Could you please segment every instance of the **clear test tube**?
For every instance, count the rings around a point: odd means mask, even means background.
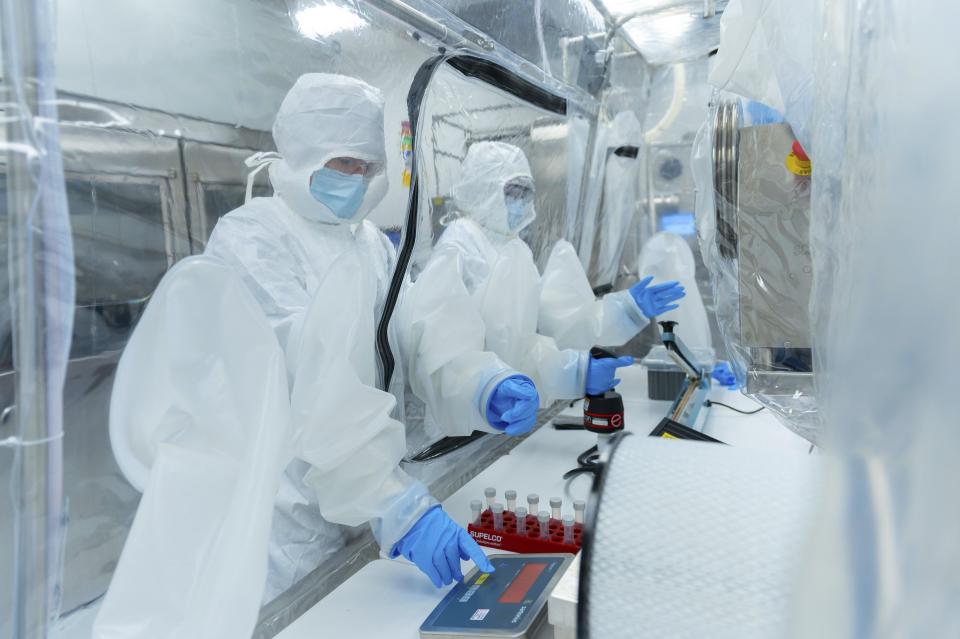
[[[470,503],[472,521],[474,525],[479,525],[481,520],[482,504],[481,500],[472,500]]]
[[[506,501],[506,511],[516,511],[516,502],[517,494],[515,490],[507,490],[504,494]]]
[[[484,494],[487,508],[492,508],[495,500],[496,494],[496,489],[492,487],[488,487],[484,490]]]
[[[583,524],[585,520],[585,516],[586,502],[582,500],[576,500],[573,502],[573,506],[575,514],[575,523]]]
[[[494,503],[492,507],[493,518],[494,522],[494,529],[497,531],[503,531],[503,516],[504,508],[503,504],[498,503]]]
[[[558,497],[550,498],[551,516],[553,519],[560,520],[561,518],[562,499]]]
[[[526,535],[526,523],[527,509],[521,506],[516,508],[517,528],[517,534],[522,535]]]
[[[564,544],[574,544],[574,516],[569,514],[563,516],[564,540]]]
[[[527,495],[528,511],[530,514],[534,515],[539,512],[539,494],[532,493]]]
[[[543,510],[545,511],[540,511],[537,517],[539,525],[539,538],[542,540],[549,540],[549,528],[550,512]]]

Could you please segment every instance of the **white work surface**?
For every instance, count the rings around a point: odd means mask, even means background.
[[[420,625],[449,589],[435,589],[418,568],[404,561],[378,560],[367,565],[278,635],[278,639],[322,639],[328,637],[348,637],[354,639],[417,639]],[[504,490],[513,489],[518,492],[518,505],[526,506],[526,494],[536,492],[540,497],[540,508],[549,510],[549,497],[563,496],[563,511],[572,513],[572,499],[587,499],[591,483],[590,475],[577,477],[569,484],[562,479],[563,474],[577,465],[576,456],[596,443],[596,436],[584,431],[558,431],[546,424],[505,456],[499,459],[443,502],[444,509],[456,522],[466,526],[470,518],[469,501],[483,498],[484,488],[491,486],[497,488],[497,500],[502,502]],[[723,407],[702,409],[698,430],[734,446],[808,452],[810,444],[783,427],[766,409],[755,415],[742,415]],[[666,415],[671,402],[647,400],[646,370],[639,365],[618,371],[623,382],[617,389],[624,397],[626,429],[648,434]],[[709,398],[751,411],[759,406],[739,393],[714,387]],[[562,414],[583,415],[579,403]],[[548,627],[537,638],[546,639],[554,636]],[[462,566],[465,575],[473,566],[465,562]],[[503,551],[484,548],[490,554]]]

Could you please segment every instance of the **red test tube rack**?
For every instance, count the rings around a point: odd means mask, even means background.
[[[493,512],[488,508],[481,512],[479,524],[475,523],[468,524],[468,530],[475,540],[481,545],[517,553],[576,553],[580,550],[583,526],[579,523],[574,524],[574,539],[572,544],[564,544],[564,523],[558,519],[549,518],[547,539],[540,539],[540,525],[536,516],[529,514],[525,518],[526,534],[517,534],[517,515],[511,511],[504,511],[502,531],[495,529]]]

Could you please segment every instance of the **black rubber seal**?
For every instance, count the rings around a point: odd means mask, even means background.
[[[447,60],[448,64],[466,76],[478,79],[513,95],[542,109],[561,115],[567,115],[567,101],[563,98],[549,92],[494,62],[478,57],[470,55],[458,55]]]

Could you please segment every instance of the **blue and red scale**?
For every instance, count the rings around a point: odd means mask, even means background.
[[[420,627],[420,636],[425,639],[452,639],[478,637],[532,637],[546,617],[546,604],[550,593],[573,559],[571,554],[493,555],[488,557],[496,570],[492,573],[482,573],[476,568],[461,582],[455,585]]]

